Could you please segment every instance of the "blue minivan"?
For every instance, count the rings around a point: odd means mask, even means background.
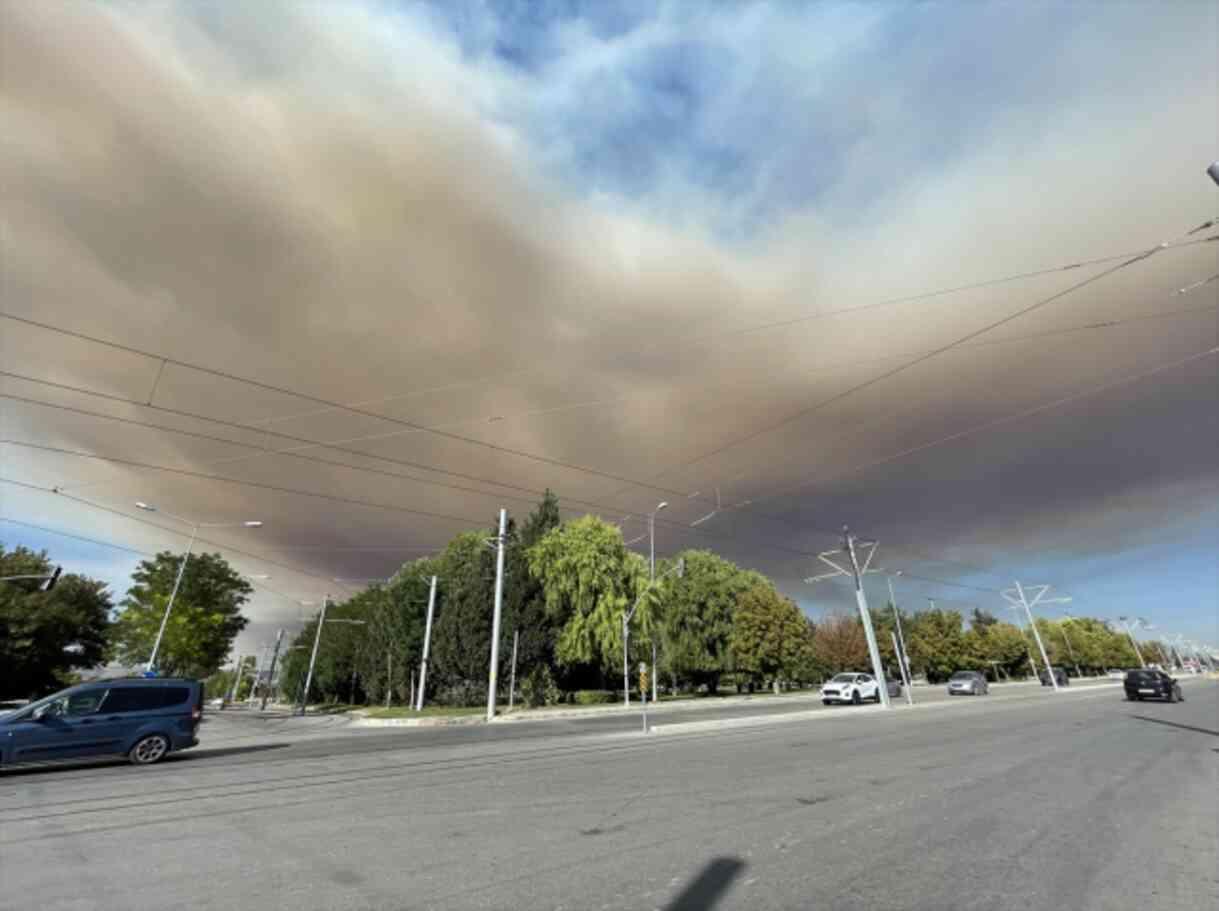
[[[137,765],[151,765],[169,753],[195,746],[204,703],[204,685],[197,680],[166,678],[126,678],[85,683],[62,691],[0,717],[0,768],[17,764],[109,756],[124,756]]]

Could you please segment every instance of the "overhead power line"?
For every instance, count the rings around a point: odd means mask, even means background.
[[[0,515],[0,521],[57,536],[122,551],[146,558],[155,558],[156,554],[108,541],[54,529],[32,523],[6,517]],[[252,580],[246,579],[255,589],[264,591],[294,602],[298,600],[273,588],[258,580]]]
[[[13,321],[159,362],[159,367],[168,364],[283,395],[308,401],[325,408],[385,422],[496,452],[641,488],[668,494],[688,494],[645,481],[625,477],[615,473],[493,443],[327,399],[316,395],[241,376],[225,371],[193,363],[15,314],[0,311],[0,317]],[[1218,235],[1211,238],[1160,245],[1131,257],[1125,257],[1122,262],[1067,290],[1029,307],[985,328],[925,354],[912,361],[814,407],[824,407],[839,398],[877,382],[952,348],[1003,323],[1016,318],[1089,283],[1171,246],[1184,246],[1219,239]],[[764,430],[679,466],[685,467],[770,430]],[[1066,268],[1073,268],[1080,264],[1052,268],[1046,271],[1061,271]],[[262,428],[245,425],[244,429],[269,432]],[[1113,256],[1101,261],[1111,261],[1121,257]]]

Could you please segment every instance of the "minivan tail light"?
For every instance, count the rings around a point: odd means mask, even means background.
[[[193,721],[200,721],[202,714],[202,710],[197,706],[192,708],[191,716]]]

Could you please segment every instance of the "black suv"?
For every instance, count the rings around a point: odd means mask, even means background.
[[[1162,698],[1169,702],[1185,701],[1178,682],[1162,670],[1152,669],[1129,670],[1123,682],[1127,701],[1138,701],[1149,698]]]

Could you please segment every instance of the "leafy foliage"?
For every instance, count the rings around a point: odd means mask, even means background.
[[[773,680],[777,691],[780,679],[794,680],[813,651],[810,625],[795,603],[781,596],[769,583],[755,584],[740,597],[735,614],[731,645],[737,669],[758,679],[767,678]]]
[[[16,580],[0,583],[0,686],[0,698],[24,698],[37,696],[69,684],[73,670],[96,666],[104,660],[109,621],[112,605],[105,584],[82,576],[63,575],[53,590],[44,593],[41,580]],[[45,553],[35,553],[21,546],[9,552],[0,544],[0,576],[50,574],[52,566]]]
[[[220,667],[238,634],[248,622],[240,611],[253,589],[219,554],[190,554],[157,657],[158,670],[164,675],[206,678]],[[134,666],[149,660],[183,556],[166,551],[140,563],[133,575],[134,584],[129,590],[110,633],[113,657],[121,663]]]
[[[551,529],[528,552],[529,568],[542,585],[547,615],[559,630],[556,657],[561,664],[592,664],[611,671],[622,654],[621,617],[631,607],[631,595],[639,591],[643,560],[625,549],[619,529],[594,516],[585,516]]]
[[[710,551],[688,550],[679,555],[684,561],[684,576],[670,580],[666,594],[664,616],[659,625],[665,670],[697,685],[705,685],[709,692],[714,692],[722,675],[735,669],[731,645],[734,615],[739,598],[752,587],[766,581],[759,573],[744,570]]]

